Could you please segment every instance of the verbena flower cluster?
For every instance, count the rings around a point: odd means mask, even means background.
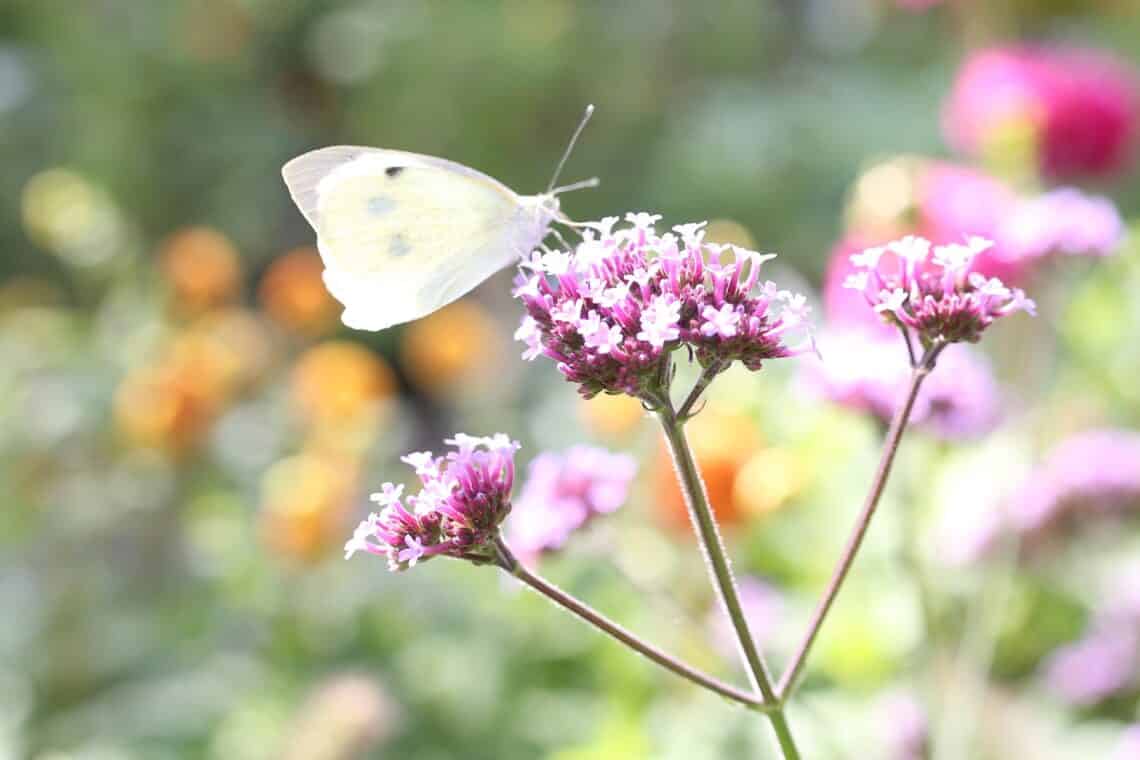
[[[843,285],[863,294],[868,302],[883,318],[915,331],[926,346],[936,343],[976,342],[984,331],[995,319],[1020,310],[1035,314],[1035,304],[1021,289],[1006,287],[998,278],[989,278],[970,269],[974,258],[993,245],[990,241],[973,236],[964,244],[933,246],[924,237],[908,236],[883,246],[870,248],[851,256],[852,263],[861,270],[849,276]]]
[[[703,367],[721,369],[738,360],[751,370],[758,370],[765,360],[793,356],[810,349],[810,339],[795,348],[785,342],[791,330],[806,328],[806,298],[760,280],[761,265],[775,255],[704,242],[704,223],[680,225],[663,234],[656,233],[657,214],[627,214],[628,227],[617,228],[617,216],[585,225],[581,242],[572,250],[537,251],[522,265],[515,292],[528,311],[515,335],[528,346],[522,357],[531,360],[541,355],[556,361],[559,371],[588,398],[601,392],[625,394],[645,398],[667,355],[683,345],[689,347]],[[720,260],[730,252],[732,261]]]
[[[501,524],[511,510],[511,493],[515,476],[514,455],[520,445],[501,432],[489,437],[476,437],[460,433],[445,442],[456,449],[440,458],[427,451],[408,454],[402,460],[414,468],[423,486],[417,494],[403,495],[404,486],[384,483],[381,491],[370,496],[382,508],[361,523],[345,546],[346,559],[359,550],[387,557],[392,571],[404,570],[422,561],[440,555],[477,561],[488,561]]]
[[[573,533],[595,517],[615,511],[626,501],[637,470],[636,460],[629,455],[613,453],[593,446],[580,445],[563,452],[544,452],[533,459],[528,468],[528,476],[516,501],[516,508],[505,526],[505,533],[513,548],[522,556],[530,557],[561,548]]]

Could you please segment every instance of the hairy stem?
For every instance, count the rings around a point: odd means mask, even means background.
[[[822,625],[832,606],[861,546],[885,488],[898,449],[923,380],[931,372],[942,345],[937,345],[930,348],[913,369],[904,401],[895,414],[888,432],[877,469],[863,507],[824,593],[813,614],[806,632],[779,684],[778,695],[785,701],[793,691]]]
[[[498,566],[550,600],[658,665],[693,683],[754,710],[767,711],[772,708],[761,700],[749,693],[704,673],[647,642],[566,592],[532,572],[520,563],[500,537],[496,542],[497,557],[495,562]]]
[[[730,564],[711,509],[703,481],[683,429],[683,420],[674,411],[671,404],[666,404],[658,412],[689,513],[701,545],[714,586],[733,627],[753,685],[770,708],[767,713],[785,760],[799,760],[800,756],[770,677],[749,630],[732,574]]]
[[[675,415],[682,423],[692,416],[694,407],[704,391],[716,376],[725,368],[721,362],[715,362],[702,370],[701,374],[691,390],[678,409]]]

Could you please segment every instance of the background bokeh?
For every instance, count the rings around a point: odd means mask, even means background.
[[[672,679],[487,569],[438,560],[396,576],[368,557],[342,561],[341,547],[381,481],[407,478],[398,454],[434,446],[448,433],[507,431],[525,444],[519,458],[584,442],[634,454],[640,466],[627,504],[538,561],[546,575],[698,666],[744,682],[715,611],[657,433],[636,403],[611,396],[582,402],[548,362],[523,363],[511,335],[521,314],[504,272],[455,305],[418,322],[376,334],[348,331],[322,286],[312,233],[285,193],[279,166],[303,150],[338,142],[438,154],[475,167],[524,193],[543,189],[586,102],[598,108],[562,179],[600,176],[602,187],[564,197],[573,218],[654,209],[671,222],[712,219],[710,238],[781,252],[767,271],[784,285],[819,293],[834,243],[911,224],[895,178],[933,160],[958,161],[1028,196],[1065,183],[1111,198],[1125,220],[1140,218],[1140,177],[1130,161],[1061,179],[1037,169],[1041,135],[1010,129],[969,156],[943,133],[943,109],[961,65],[978,49],[1021,41],[1101,50],[1127,69],[1140,63],[1140,9],[1133,0],[643,2],[190,0],[166,2],[7,0],[0,11],[0,759],[132,760],[136,758],[717,758],[766,756],[765,727],[757,718]],[[1105,453],[1048,453],[1083,430],[1140,428],[1140,248],[1127,236],[1106,257],[1053,257],[1023,277],[1042,314],[995,326],[983,342],[1001,389],[1000,420],[962,441],[915,428],[868,545],[824,632],[791,718],[810,758],[1108,758],[1136,721],[1140,601],[1136,597],[1140,455],[1112,438]],[[773,664],[783,665],[833,562],[874,467],[881,427],[873,415],[823,400],[790,361],[752,376],[738,368],[719,380],[691,432],[740,573],[754,585],[758,629]],[[1083,499],[1089,472],[1111,479],[1112,510],[1050,506],[1060,517],[1010,531],[996,515],[1064,464]]]

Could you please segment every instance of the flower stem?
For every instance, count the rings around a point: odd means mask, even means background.
[[[800,756],[793,739],[780,702],[772,685],[771,679],[749,630],[732,574],[730,564],[709,503],[705,487],[683,429],[683,421],[674,411],[671,404],[665,404],[657,413],[672,455],[687,507],[707,562],[714,586],[733,627],[753,685],[769,708],[767,713],[785,760],[799,760]]]
[[[823,595],[814,612],[806,632],[779,684],[778,693],[782,700],[786,700],[794,689],[811,649],[861,546],[884,490],[898,449],[923,380],[931,371],[943,345],[935,345],[928,349],[920,361],[914,366],[904,401],[895,414],[885,440],[879,463],[861,512]]]
[[[695,384],[676,412],[675,417],[683,423],[694,414],[693,408],[704,391],[716,376],[725,368],[721,362],[715,362],[704,368]]]
[[[513,554],[500,537],[495,544],[497,554],[496,565],[566,610],[657,664],[695,684],[757,711],[768,711],[771,707],[755,696],[700,671],[647,642],[566,592],[527,569]]]

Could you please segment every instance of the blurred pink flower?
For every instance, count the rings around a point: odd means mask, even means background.
[[[1111,760],[1135,760],[1140,757],[1140,724],[1134,724],[1126,729],[1122,735],[1110,759]]]
[[[1037,542],[1077,520],[1099,516],[1112,516],[1140,508],[1140,433],[1128,430],[1105,429],[1084,432],[1070,437],[1055,447],[1031,476],[1010,505],[1010,520],[1012,527],[1032,542]]]
[[[637,470],[636,460],[627,455],[611,453],[602,448],[580,445],[571,448],[564,453],[544,452],[533,459],[528,470],[528,476],[506,527],[507,536],[513,548],[521,555],[532,558],[543,552],[561,548],[575,530],[579,529],[595,516],[615,511],[626,501]]]
[[[1113,202],[1107,198],[1086,195],[1074,188],[1059,188],[1043,195],[1021,201],[1004,219],[997,233],[1002,249],[1002,256],[1008,261],[1026,263],[1051,255],[1085,256],[1102,257],[1114,254],[1124,235],[1124,224]]]
[[[843,333],[825,332],[818,336],[822,359],[804,361],[798,377],[808,391],[851,409],[871,414],[885,424],[890,420],[904,395],[909,373],[907,356],[900,337],[856,330]],[[942,440],[957,440],[981,437],[992,431],[1000,421],[1002,397],[988,361],[976,351],[964,345],[953,345],[942,351],[935,370],[926,380],[912,411],[911,424]]]
[[[1044,666],[1046,681],[1054,691],[1067,701],[1079,705],[1095,704],[1119,692],[1135,687],[1140,671],[1140,565],[1133,564],[1112,574],[1110,587],[1101,595],[1106,598],[1095,612],[1089,632],[1079,641],[1059,648],[1049,657]]]
[[[1009,126],[1027,125],[1036,141],[1038,163],[1043,173],[1054,178],[1107,175],[1123,170],[1132,157],[1140,115],[1140,90],[1135,72],[1119,61],[1097,51],[1037,46],[1011,46],[980,51],[972,55],[960,70],[944,110],[944,130],[951,146],[969,155],[979,155]]]
[[[899,333],[897,328],[886,321],[876,312],[867,308],[866,300],[863,295],[844,286],[846,280],[858,270],[851,260],[851,256],[872,245],[876,245],[887,241],[867,239],[855,233],[841,240],[833,247],[824,277],[823,288],[823,299],[825,318],[829,325],[842,330],[860,329],[883,336],[897,337]]]
[[[775,587],[764,581],[754,577],[743,576],[738,579],[738,587],[740,600],[750,632],[757,643],[762,645],[774,636],[783,615],[785,603],[783,597]],[[710,611],[708,621],[713,645],[726,657],[736,657],[738,649],[737,639],[729,619],[718,605]]]
[[[925,380],[914,410],[916,424],[934,436],[946,440],[958,440],[978,438],[987,434],[996,428],[1001,418],[1002,396],[990,364],[982,354],[964,345],[956,345],[946,348],[939,357],[936,369]]]
[[[833,248],[824,281],[823,296],[826,318],[833,324],[868,326],[882,330],[882,319],[877,314],[868,314],[862,299],[842,286],[847,277],[855,271],[850,255],[870,246],[885,244],[889,238],[904,232],[922,235],[936,245],[961,244],[976,235],[992,241],[994,245],[977,253],[970,264],[971,271],[999,279],[1008,284],[1019,284],[1042,258],[1053,255],[1107,256],[1113,254],[1124,236],[1124,225],[1113,201],[1103,197],[1087,195],[1074,188],[1059,188],[1039,196],[1021,197],[1003,181],[974,168],[941,161],[913,159],[909,162],[911,185],[904,212],[897,217],[866,219],[857,212],[853,214],[856,226]],[[857,227],[863,222],[880,231],[874,235]],[[862,198],[862,202],[868,206],[874,198]]]
[[[884,741],[884,747],[887,751],[886,760],[925,760],[930,750],[930,727],[926,710],[915,694],[907,691],[897,691],[889,694],[880,699],[876,709]]]
[[[1068,702],[1077,705],[1093,705],[1127,688],[1135,682],[1139,640],[1136,631],[1112,628],[1097,631],[1075,643],[1060,648],[1051,655],[1045,666],[1046,680],[1052,690]]]
[[[945,162],[932,162],[921,176],[918,186],[916,203],[919,220],[917,232],[937,244],[964,243],[968,236],[978,236],[992,240],[994,245],[978,254],[971,263],[971,269],[989,277],[996,277],[1006,282],[1017,282],[1023,270],[1022,263],[1008,254],[1000,234],[1004,222],[1017,207],[1018,197],[1010,187],[993,176],[976,169]]]

